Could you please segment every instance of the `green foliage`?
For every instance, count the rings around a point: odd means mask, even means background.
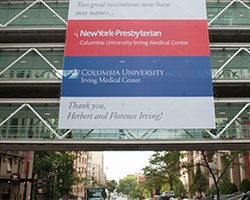
[[[53,190],[54,196],[62,197],[60,196],[66,196],[70,195],[72,186],[75,182],[77,178],[74,168],[73,161],[74,163],[75,156],[69,153],[65,152],[36,152],[34,158],[34,164],[33,166],[34,174],[37,178],[46,181],[44,182],[53,180],[54,184],[54,192]]]
[[[127,175],[127,176],[119,181],[119,184],[117,192],[125,194],[129,196],[131,200],[132,199],[143,199],[149,197],[151,197],[151,191],[153,190],[148,190],[145,183],[147,182],[137,182],[137,177],[134,175]]]
[[[209,188],[206,192],[207,194],[211,196],[211,195],[215,195],[216,193],[216,188],[213,184],[213,186]]]
[[[170,191],[171,190],[169,184],[163,184],[160,191],[161,195],[164,191]]]
[[[56,156],[54,152],[36,152],[34,155],[33,172],[33,173],[37,175],[37,179],[46,179],[51,176],[53,176],[53,172],[55,171],[55,168],[53,164],[54,157]]]
[[[241,191],[245,193],[250,190],[250,181],[247,179],[243,179],[240,184],[239,189]]]
[[[56,171],[57,176],[56,177],[56,182],[55,189],[59,195],[60,194],[62,196],[70,194],[72,186],[74,185],[76,178],[75,180],[74,172],[75,172],[73,163],[75,158],[74,156],[66,152],[60,152],[62,153],[58,153],[55,161]]]
[[[127,175],[127,176],[119,181],[118,193],[119,192],[120,192],[127,195],[130,195],[130,192],[136,187],[137,181],[137,177],[134,175]]]
[[[114,192],[115,190],[116,188],[117,190],[118,184],[115,180],[110,180],[112,181],[108,181],[107,186],[107,190],[110,192]]]
[[[225,176],[219,184],[220,192],[223,194],[230,194],[234,193],[238,191],[238,189],[236,185],[236,184],[230,182],[228,178],[228,177]]]
[[[198,192],[202,193],[200,192],[205,192],[207,189],[209,185],[209,182],[207,178],[204,174],[202,174],[200,167],[201,166],[196,166],[198,167],[195,175],[194,176],[193,184],[192,184],[190,189],[192,193]]]
[[[228,169],[233,166],[239,166],[240,164],[237,158],[241,155],[245,153],[241,151],[219,151],[215,152],[211,151],[205,151],[207,152],[201,151],[201,155],[203,159],[200,161],[200,165],[206,168],[210,174],[214,184],[214,186],[216,189],[216,195],[218,200],[220,197],[220,193],[221,187],[219,187],[219,183],[221,182],[221,179],[223,179],[227,173]],[[213,159],[214,156],[221,158],[222,166],[219,170],[215,165],[210,164]],[[237,187],[234,187],[236,186],[231,184],[222,192],[229,193],[233,191],[237,191]]]
[[[238,191],[238,189],[236,185],[236,184],[230,182],[226,184],[221,186],[220,189],[221,193],[224,194],[230,194],[234,193]]]
[[[141,184],[137,182],[135,188],[133,189],[132,190],[129,195],[131,197],[129,198],[136,199],[141,199],[145,198],[146,195],[144,195],[145,190],[142,184]]]
[[[152,195],[151,191],[150,191],[147,189],[143,189],[143,196],[144,198],[148,198],[152,197]]]
[[[174,151],[166,151],[164,152],[157,152],[152,155],[149,161],[149,165],[144,168],[143,169],[145,177],[146,175],[146,180],[150,180],[152,186],[156,188],[161,188],[161,185],[165,183],[169,184],[170,188],[170,190],[173,190],[174,182],[178,179],[180,171],[179,160],[181,155],[180,152]]]

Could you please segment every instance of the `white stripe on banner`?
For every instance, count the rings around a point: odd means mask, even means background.
[[[125,101],[123,97],[100,97],[96,98],[86,97],[61,97],[60,113],[62,113],[59,122],[59,128],[70,128],[79,129],[83,127],[86,129],[111,129],[115,128],[119,129],[123,128],[130,129],[140,129],[163,128],[176,128],[178,127],[190,129],[195,128],[213,128],[215,123],[213,119],[215,115],[214,112],[213,97],[146,97],[148,98],[140,97],[126,97]]]
[[[112,19],[134,19],[132,20],[141,19],[172,19],[179,20],[183,19],[185,20],[202,19],[207,20],[206,11],[206,6],[204,0],[191,0],[193,1],[185,0],[132,0],[125,0],[121,1],[113,0],[106,1],[100,0],[75,0],[73,1],[71,0],[69,10],[69,20],[73,20],[86,19],[84,20],[93,19],[99,19],[103,20]]]

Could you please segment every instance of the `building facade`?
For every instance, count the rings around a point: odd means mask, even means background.
[[[194,182],[194,178],[198,170],[199,169],[203,175],[207,178],[208,182],[208,187],[210,188],[214,186],[214,181],[210,171],[207,166],[208,164],[212,171],[215,179],[217,182],[220,178],[220,184],[224,179],[228,182],[233,183],[237,186],[238,190],[240,189],[240,185],[242,180],[246,179],[250,180],[249,166],[249,150],[246,151],[236,152],[224,150],[220,150],[218,151],[209,151],[211,152],[206,151],[200,152],[202,151],[191,151],[181,152],[185,156],[180,161],[180,165],[186,165],[187,162],[191,166],[193,166],[192,171],[188,171],[185,167],[180,173],[180,178],[186,190],[190,192],[191,186]],[[205,155],[206,162],[203,156]],[[227,164],[230,163],[230,165]],[[223,179],[222,177],[223,174]]]
[[[111,141],[110,145],[86,145],[78,146],[79,150],[92,150],[103,150],[107,147],[120,149],[114,143],[112,147],[112,141],[121,140],[127,142],[134,141],[135,146],[148,140],[154,140],[150,148],[158,150],[168,148],[168,142],[165,147],[156,145],[158,141],[178,140],[184,143],[188,140],[192,139],[196,146],[202,143],[202,139],[206,139],[205,146],[209,141],[213,144],[219,139],[231,139],[239,141],[239,148],[244,145],[240,140],[244,138],[246,147],[249,141],[249,118],[250,112],[249,103],[249,39],[249,17],[249,2],[245,0],[223,0],[219,1],[207,0],[207,11],[210,43],[212,72],[217,129],[212,130],[202,129],[177,129],[130,130],[122,129],[103,130],[96,129],[72,130],[58,129],[59,101],[60,96],[65,38],[69,0],[2,0],[0,4],[0,103],[0,131],[1,137],[0,144],[12,144],[17,143],[27,147],[36,149],[43,147],[29,141],[34,140],[39,140],[47,150],[47,143],[58,142],[58,139],[63,139],[66,146],[74,147],[73,139],[83,144],[89,140],[100,140]],[[129,145],[124,144],[121,148],[130,149]],[[148,145],[140,144],[147,150]],[[26,142],[18,143],[19,140],[24,140]],[[218,149],[223,147],[210,146]],[[181,143],[179,149],[184,149]],[[11,149],[19,146],[12,145]],[[200,145],[198,149],[204,147]]]
[[[0,154],[0,199],[28,199],[29,196],[30,198],[31,190],[32,175],[33,161],[33,152],[25,151],[27,152],[19,151],[1,151]]]
[[[246,0],[206,0],[211,56],[211,61],[216,119],[216,129],[209,130],[205,129],[183,129],[179,130],[173,129],[131,130],[123,129],[101,130],[97,129],[71,130],[58,129],[58,121],[61,86],[65,38],[69,1],[65,0],[1,0],[0,5],[0,150],[75,150],[138,150],[176,150],[199,149],[210,148],[215,150],[228,148],[241,149],[246,149],[250,142],[250,27],[250,2]],[[6,173],[1,175],[5,181],[3,193],[5,194],[9,187],[8,182],[10,175],[18,170],[9,172],[5,169]],[[15,162],[16,158],[22,159],[17,152],[14,156],[3,152],[1,157],[7,156],[7,163]],[[234,174],[244,177],[245,172],[232,169],[230,177],[234,178]],[[92,170],[93,176],[99,177],[97,164]],[[24,189],[20,189],[13,194],[19,196]],[[86,163],[77,170],[82,170]],[[231,145],[224,145],[227,141]],[[4,163],[2,159],[1,169]],[[180,120],[184,120],[180,115]]]
[[[92,176],[94,181],[95,180],[97,184],[97,185],[101,186],[99,185],[105,186],[106,184],[106,176],[104,172],[104,157],[102,152],[91,152],[92,157],[91,166],[91,178]]]
[[[86,188],[91,187],[100,187],[100,186],[104,187],[106,184],[106,176],[104,172],[104,160],[103,153],[101,152],[88,152],[78,151],[76,152],[71,152],[75,154],[76,154],[76,159],[74,163],[74,167],[78,176],[80,181],[75,185],[72,188],[74,196],[80,198],[85,198]]]

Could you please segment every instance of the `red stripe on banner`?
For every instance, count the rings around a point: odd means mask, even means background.
[[[65,56],[210,56],[208,33],[206,20],[69,20],[66,38]]]

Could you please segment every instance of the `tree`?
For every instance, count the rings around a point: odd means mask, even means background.
[[[233,183],[231,183],[231,182],[227,175],[224,175],[219,183],[219,186],[221,194],[231,194],[237,192],[238,190],[237,186]]]
[[[32,178],[33,176],[33,181],[32,188],[35,188],[34,193],[36,197],[38,190],[45,190],[44,198],[53,198],[53,191],[49,189],[52,188],[53,188],[54,183],[55,173],[56,170],[54,164],[54,159],[56,156],[55,152],[40,152],[40,151],[34,153],[33,173]],[[35,177],[35,181],[34,179]],[[46,187],[46,191],[45,189]]]
[[[165,183],[169,185],[169,189],[172,190],[174,189],[174,184],[178,182],[180,171],[180,165],[179,161],[181,156],[180,152],[174,151],[166,151],[164,152],[155,152],[151,157],[149,160],[149,165],[144,168],[143,169],[146,180],[150,180],[151,184],[151,185],[156,187],[156,189],[160,187]]]
[[[56,176],[56,180],[55,189],[57,193],[61,196],[64,196],[66,199],[70,195],[72,188],[76,180],[74,165],[75,156],[67,152],[60,152],[59,154],[58,152],[56,159],[55,158]]]
[[[37,179],[46,179],[52,175],[52,174],[55,170],[55,168],[53,164],[54,159],[55,155],[55,153],[53,152],[36,152],[34,155],[33,172],[37,177]]]
[[[250,189],[250,181],[247,179],[243,179],[241,182],[239,187],[240,191],[241,191],[245,193],[249,191]]]
[[[236,161],[240,154],[242,154],[242,152],[240,151],[216,151],[218,152],[209,151],[203,152],[205,151],[200,151],[201,155],[202,159],[201,159],[199,164],[198,165],[202,166],[208,169],[208,171],[210,174],[212,178],[214,185],[216,189],[216,192],[217,200],[221,199],[220,198],[220,192],[219,183],[224,175],[227,173],[228,169],[234,165],[238,165],[240,163],[236,162]],[[208,161],[213,160],[214,155],[222,159],[221,160],[222,168],[220,169],[216,168],[218,167],[212,163]]]
[[[133,188],[133,189],[130,193],[130,197],[133,199],[145,199],[145,196],[148,194],[145,194],[149,192],[144,188],[143,184],[142,184],[138,182],[137,182],[135,186],[135,188]]]
[[[134,175],[127,175],[127,176],[119,181],[119,183],[118,192],[122,193],[126,195],[128,195],[132,197],[133,193],[134,194],[136,193],[134,192],[137,185],[137,177]]]
[[[226,182],[222,181],[219,185],[221,193],[224,194],[232,194],[238,191],[238,189],[236,185],[237,184],[232,183],[229,181]]]
[[[115,191],[116,188],[117,190],[118,184],[115,180],[110,180],[112,181],[108,181],[107,184],[107,189],[110,193]]]
[[[200,193],[200,195],[207,190],[208,186],[209,186],[209,182],[205,175],[203,174],[202,173],[199,165],[198,164],[196,174],[194,175],[193,184],[192,183],[190,190],[191,188],[192,193],[196,192]]]
[[[45,199],[52,199],[52,196],[57,197],[65,196],[66,199],[70,195],[72,186],[77,179],[77,175],[74,168],[74,163],[75,156],[68,152],[36,152],[34,158],[33,173],[34,173],[33,177],[36,177],[37,180],[43,181],[44,185],[41,185],[41,187],[48,188],[53,188],[53,191],[48,191],[53,194],[46,194]]]
[[[156,177],[152,177],[148,175],[147,177],[146,175],[144,182],[142,183],[144,188],[151,193],[152,196],[156,194],[160,194],[163,183],[162,178]]]

